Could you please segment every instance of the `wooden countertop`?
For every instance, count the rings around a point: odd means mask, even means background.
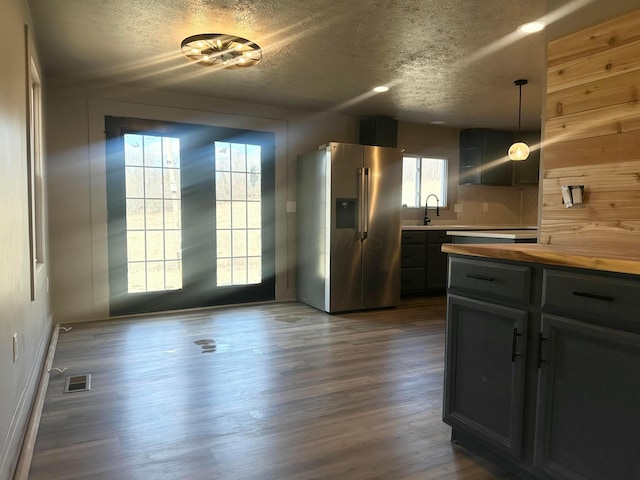
[[[585,248],[565,247],[528,243],[522,244],[442,244],[442,251],[446,253],[529,262],[605,271],[630,274],[640,275],[640,253],[624,257],[614,254],[609,254]]]
[[[523,239],[537,239],[537,230],[454,230],[452,231],[447,231],[446,234],[453,236],[478,237],[485,238],[508,239],[512,239],[516,240]]]

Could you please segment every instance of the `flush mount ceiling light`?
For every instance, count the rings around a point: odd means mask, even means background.
[[[241,37],[231,35],[211,33],[213,34],[201,34],[188,37],[181,42],[182,53],[190,60],[200,65],[207,66],[216,66],[222,68],[241,68],[250,67],[258,63],[262,57],[262,50],[256,43]]]
[[[529,155],[529,148],[527,144],[521,141],[517,141],[511,145],[508,151],[508,155],[511,160],[517,161],[521,161],[526,159]],[[529,82],[525,79],[514,80],[514,85],[519,86],[519,93],[518,128],[518,133],[520,133],[521,125],[521,112],[522,86],[527,84]]]
[[[382,86],[377,86],[373,88],[373,91],[377,93],[382,93],[390,91],[388,86],[384,86],[380,85]]]
[[[544,23],[535,21],[531,22],[521,25],[518,29],[520,32],[528,34],[531,33],[535,33],[543,30],[545,27]]]

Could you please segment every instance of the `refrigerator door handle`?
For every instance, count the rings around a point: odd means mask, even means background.
[[[366,187],[365,168],[358,168],[357,172],[358,178],[358,190],[357,194],[358,214],[357,225],[358,233],[358,237],[361,242],[366,238],[365,227],[365,193]]]
[[[364,180],[363,184],[364,188],[364,192],[363,223],[363,239],[366,239],[368,237],[370,212],[369,211],[370,207],[369,203],[370,183],[370,168],[366,167],[364,170]]]

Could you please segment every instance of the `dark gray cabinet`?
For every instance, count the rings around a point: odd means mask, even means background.
[[[513,132],[476,128],[461,130],[459,137],[459,184],[486,185],[512,185],[512,163],[507,156],[508,150],[513,140]]]
[[[522,186],[539,184],[540,158],[540,132],[534,131],[528,131],[519,133],[479,128],[461,130],[459,137],[459,185],[509,185]],[[537,146],[539,148],[531,149],[529,157],[523,161],[509,161],[508,156],[508,149],[515,140],[522,140],[530,146]]]
[[[401,243],[401,293],[403,296],[424,293],[426,290],[426,264],[427,260],[426,253],[426,231],[403,231]]]
[[[477,438],[516,459],[520,457],[522,442],[524,382],[525,374],[524,362],[527,337],[527,323],[528,315],[526,311],[457,296],[451,294],[448,298],[448,319],[446,336],[447,364],[444,392],[444,421],[450,425],[472,434]]]
[[[443,293],[446,288],[447,266],[447,255],[441,251],[442,243],[451,243],[451,237],[446,235],[446,230],[420,230],[416,231],[402,231],[401,258],[401,292],[403,296],[437,293]]]
[[[449,259],[449,271],[443,420],[453,427],[452,439],[525,478],[548,480],[640,480],[640,316],[640,281],[636,276],[511,261],[452,255]]]
[[[543,346],[541,353],[540,385],[536,429],[535,466],[555,479],[622,480],[637,480],[640,476],[640,364],[640,335],[613,329],[573,319],[550,315],[542,315]]]

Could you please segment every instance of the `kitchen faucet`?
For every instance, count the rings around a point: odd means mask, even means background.
[[[428,225],[431,221],[428,216],[428,204],[429,198],[433,196],[434,197],[436,198],[436,216],[439,216],[439,201],[438,197],[434,194],[429,194],[426,199],[425,204],[425,208],[424,225]]]

